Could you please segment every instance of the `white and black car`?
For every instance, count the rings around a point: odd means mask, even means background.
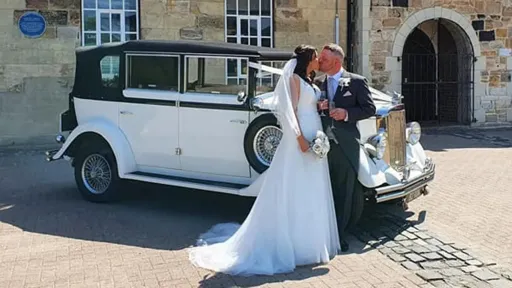
[[[87,200],[101,202],[112,200],[122,192],[118,185],[122,179],[126,179],[226,193],[238,194],[240,188],[250,185],[269,165],[281,137],[281,131],[275,118],[269,110],[268,104],[283,64],[290,59],[293,53],[270,48],[226,43],[216,43],[197,41],[156,41],[141,40],[78,49],[76,53],[76,72],[74,85],[69,97],[69,109],[60,115],[60,132],[55,139],[63,146],[58,150],[46,152],[47,160],[72,159],[78,189]],[[426,192],[427,184],[434,179],[435,166],[419,142],[421,130],[417,122],[405,123],[405,109],[398,97],[388,95],[371,88],[377,109],[377,116],[358,122],[361,137],[361,163],[358,177],[365,190],[365,194],[354,196],[352,222],[357,222],[366,201],[377,203],[400,199],[411,200]]]

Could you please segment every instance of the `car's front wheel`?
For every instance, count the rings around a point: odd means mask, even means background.
[[[118,175],[116,159],[108,144],[99,143],[87,145],[78,151],[75,161],[74,169],[75,179],[78,189],[83,197],[87,200],[93,202],[108,202],[114,200],[118,194],[118,190],[120,179]]]
[[[282,131],[277,123],[277,119],[271,114],[264,114],[253,121],[249,126],[246,133],[244,141],[244,148],[247,160],[253,169],[257,172],[261,174],[269,167],[271,163],[282,136]]]

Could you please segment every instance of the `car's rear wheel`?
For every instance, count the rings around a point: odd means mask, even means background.
[[[117,169],[117,163],[114,155],[108,144],[101,142],[97,142],[85,145],[77,153],[75,160],[74,171],[76,183],[81,194],[86,200],[99,203],[104,202],[108,202],[116,199],[118,194],[118,189],[120,182]]]
[[[282,135],[282,131],[278,125],[275,117],[271,114],[265,114],[254,120],[249,126],[246,133],[244,141],[244,148],[247,159],[252,168],[257,172],[261,174],[269,167],[278,146],[281,140]]]

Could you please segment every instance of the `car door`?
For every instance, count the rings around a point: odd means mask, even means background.
[[[175,169],[180,169],[180,160],[177,151],[179,144],[179,136],[178,129],[179,120],[177,102],[179,98],[179,85],[180,81],[179,64],[179,56],[169,55],[152,55],[130,54],[126,57],[127,87],[123,92],[123,100],[119,107],[119,124],[121,129],[126,136],[131,146],[135,159],[140,171],[150,171],[154,168]]]
[[[181,155],[180,159],[182,170],[229,176],[250,177],[250,169],[244,153],[244,136],[249,124],[249,110],[243,101],[239,101],[238,96],[247,93],[246,81],[227,79],[226,65],[238,65],[238,60],[219,57],[188,56],[185,60],[185,79],[186,89],[185,93],[180,95],[179,104],[179,144]]]

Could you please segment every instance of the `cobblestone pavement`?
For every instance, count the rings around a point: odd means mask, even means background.
[[[215,223],[229,221],[242,221],[252,205],[252,200],[225,195],[149,185],[133,184],[124,201],[113,204],[93,204],[82,200],[76,190],[68,162],[45,163],[41,151],[0,151],[0,287],[301,287],[430,287],[446,285],[459,287],[509,287],[510,269],[512,250],[512,211],[508,208],[512,203],[511,177],[506,168],[512,168],[505,160],[512,156],[505,137],[512,141],[511,131],[486,131],[481,134],[456,131],[443,131],[425,136],[423,142],[438,165],[436,179],[428,196],[420,198],[410,204],[410,211],[404,212],[391,205],[380,206],[372,214],[366,216],[351,240],[351,251],[338,256],[327,265],[301,267],[294,273],[272,277],[230,277],[196,268],[189,264],[185,248],[193,244],[196,237]]]

